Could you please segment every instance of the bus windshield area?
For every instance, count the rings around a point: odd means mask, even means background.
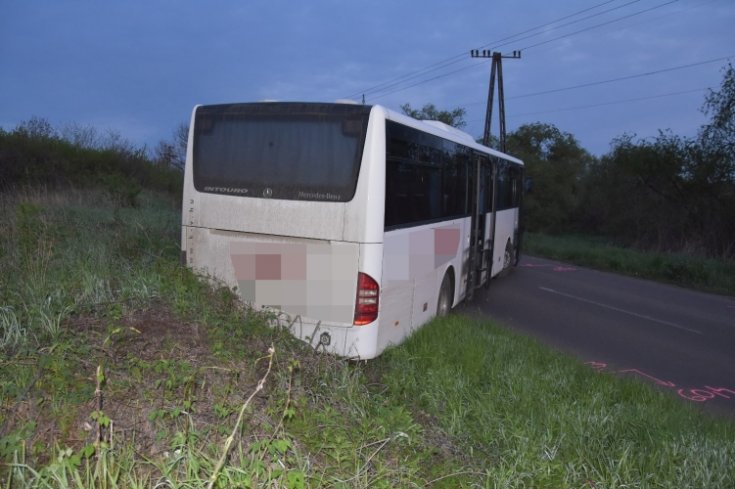
[[[370,106],[302,103],[255,103],[247,104],[204,106],[197,108],[194,125],[193,166],[194,185],[198,191],[251,197],[279,199],[346,202],[352,199],[355,191],[370,110]]]

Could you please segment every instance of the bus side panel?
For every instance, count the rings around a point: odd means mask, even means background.
[[[382,299],[378,343],[381,350],[391,344],[397,344],[413,331],[436,315],[439,290],[445,272],[450,266],[454,268],[455,280],[455,291],[463,290],[459,286],[466,249],[466,235],[469,231],[469,219],[458,219],[452,221],[412,228],[407,228],[386,232],[384,236],[383,276]],[[454,303],[459,301],[458,291],[456,292]]]
[[[413,297],[413,281],[409,269],[410,249],[407,230],[398,230],[384,233],[384,240],[380,321],[380,329],[378,333],[378,345],[381,350],[391,344],[398,344],[407,334],[410,329]]]
[[[496,229],[492,273],[493,277],[504,270],[504,260],[506,248],[509,241],[513,247],[515,245],[514,241],[514,233],[518,225],[518,208],[511,208],[497,212],[496,223]]]
[[[182,204],[182,226],[200,226],[198,219],[199,213],[197,210],[199,205],[199,196],[194,187],[193,182],[193,149],[193,130],[195,118],[196,106],[191,117],[184,177]],[[189,246],[185,235],[182,231],[182,243],[181,247],[182,251],[189,251]]]
[[[379,107],[373,107],[367,129],[363,154],[355,195],[351,202],[346,203],[344,213],[343,240],[364,243],[383,243],[385,203],[385,158],[386,154],[385,137],[385,119],[384,110]],[[379,282],[379,277],[371,275]]]

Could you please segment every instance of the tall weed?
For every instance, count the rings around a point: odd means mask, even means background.
[[[140,199],[146,206],[138,209],[122,208],[104,192],[70,190],[63,192],[44,189],[25,190],[0,196],[0,250],[0,347],[7,353],[53,346],[65,337],[67,323],[75,314],[103,312],[113,304],[146,304],[160,296],[161,278],[153,265],[164,256],[176,258],[178,247],[178,212],[166,199],[145,193]]]
[[[17,346],[25,342],[27,333],[26,329],[21,325],[16,314],[11,306],[2,306],[0,309],[0,351],[11,351]]]

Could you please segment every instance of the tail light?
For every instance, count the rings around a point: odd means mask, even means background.
[[[355,312],[354,319],[354,325],[360,326],[368,324],[376,320],[378,315],[379,297],[379,285],[371,276],[361,272],[358,275],[358,281]]]

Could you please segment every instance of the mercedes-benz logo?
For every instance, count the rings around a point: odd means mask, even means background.
[[[263,196],[267,198],[270,198],[272,195],[272,189],[270,188],[265,188],[263,191]]]

